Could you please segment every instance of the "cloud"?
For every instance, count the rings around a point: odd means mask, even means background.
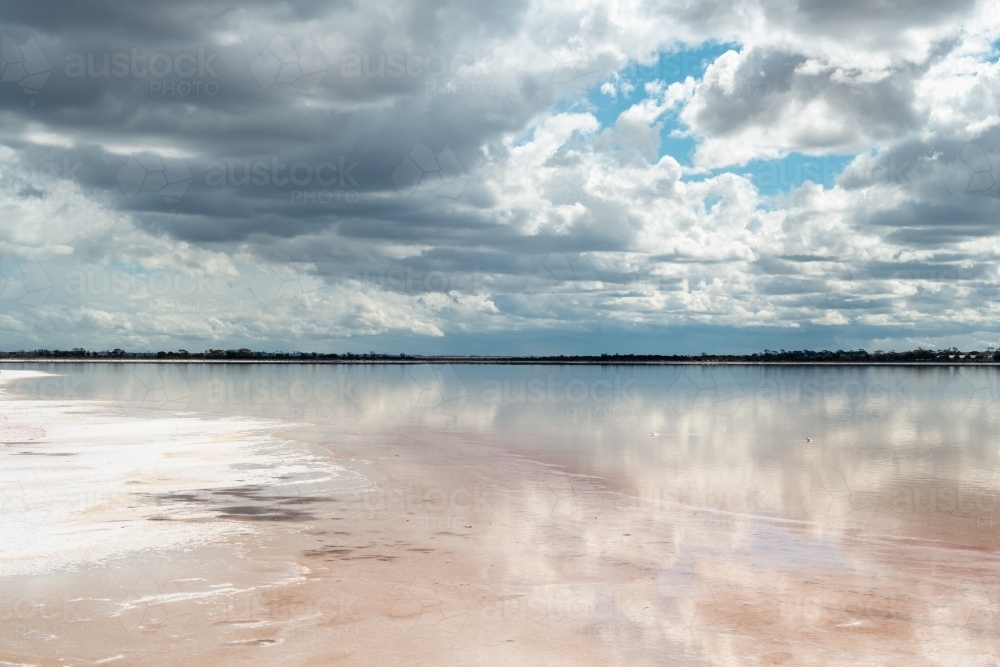
[[[628,6],[522,2],[499,9],[494,3],[349,5],[305,2],[244,4],[237,10],[210,2],[94,6],[56,14],[16,1],[0,22],[6,68],[31,60],[32,90],[12,73],[0,86],[0,250],[10,267],[37,267],[51,286],[43,299],[0,299],[0,320],[19,345],[53,345],[69,337],[91,345],[186,347],[237,345],[315,348],[372,340],[408,341],[415,352],[429,340],[469,335],[552,338],[558,332],[645,332],[688,326],[807,328],[878,331],[877,339],[909,339],[918,327],[970,336],[987,336],[995,278],[996,155],[1000,139],[995,46],[1000,24],[996,3],[750,3],[731,1]],[[782,179],[776,192],[760,190],[753,172],[798,155],[843,160],[829,176]],[[717,50],[703,69],[685,67],[677,78],[655,65],[665,55],[692,57],[708,44]],[[31,283],[25,270],[3,273],[12,290]],[[565,288],[538,289],[539,272]]]

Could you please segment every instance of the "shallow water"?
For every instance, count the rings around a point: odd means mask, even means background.
[[[848,664],[875,651],[884,663],[949,664],[994,654],[1000,630],[1000,438],[1000,374],[993,368],[678,366],[392,366],[157,364],[10,364],[0,366],[5,422],[0,523],[25,537],[0,548],[0,600],[38,600],[38,586],[95,604],[86,618],[113,619],[143,611],[122,630],[130,648],[121,660],[153,659],[146,646],[169,645],[178,661],[203,658],[220,645],[271,662],[251,651],[297,640],[296,654],[322,660],[333,627],[352,664],[373,664],[369,651],[411,649],[430,664],[443,655],[468,655],[494,634],[496,642],[534,641],[530,649],[500,643],[471,661],[511,660],[552,665],[554,647],[588,646],[585,654],[606,663],[779,664]],[[261,599],[294,588],[305,601],[339,586],[339,595],[360,596],[363,581],[366,608],[307,604],[308,613],[294,614],[274,601],[242,620],[190,601]],[[22,621],[19,649],[0,660],[38,662],[63,656]],[[96,660],[118,655],[99,642],[80,640],[78,652]],[[170,604],[216,622],[170,624]],[[12,611],[0,626],[16,639],[18,615]],[[144,582],[117,591],[107,582],[124,578]],[[470,632],[447,631],[459,616]],[[435,539],[456,542],[442,553]]]
[[[363,429],[372,434],[415,424],[499,445],[520,455],[599,477],[641,498],[668,500],[721,510],[849,525],[860,503],[872,512],[893,514],[894,521],[928,520],[927,513],[971,517],[987,525],[1000,503],[1000,371],[994,368],[792,367],[729,366],[395,366],[144,364],[46,364],[8,367],[59,374],[14,383],[19,396],[97,400],[128,410],[176,411],[329,426],[330,430]]]

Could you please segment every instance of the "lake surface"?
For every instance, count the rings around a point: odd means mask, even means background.
[[[193,549],[189,568],[212,571],[204,551],[233,545],[269,553],[308,534],[335,534],[316,527],[342,519],[361,531],[397,536],[419,521],[427,541],[470,531],[444,562],[430,557],[414,572],[401,563],[428,546],[347,565],[349,546],[327,542],[280,556],[281,571],[246,570],[257,591],[281,588],[321,553],[386,585],[368,592],[384,605],[336,619],[351,660],[364,665],[365,628],[387,618],[399,619],[400,599],[385,596],[393,576],[411,577],[404,601],[425,610],[427,599],[452,599],[465,624],[527,640],[542,642],[517,654],[528,663],[553,664],[529,610],[543,609],[553,637],[563,632],[596,643],[609,664],[662,664],[667,655],[677,664],[847,664],[874,650],[886,664],[949,664],[996,654],[1000,617],[997,553],[1000,537],[1000,375],[993,367],[562,366],[97,364],[0,364],[8,421],[21,429],[4,450],[5,521],[37,531],[40,547],[18,542],[0,553],[11,587],[46,580],[70,590],[102,587],[78,574],[103,568],[149,569],[159,550]],[[464,655],[482,643],[474,633],[442,633],[450,616],[443,610],[437,622],[390,633],[397,649],[445,635],[446,655]],[[321,657],[322,635],[299,635],[309,615],[274,618],[263,647],[297,638]],[[447,562],[468,564],[471,583],[448,583],[446,592],[423,579],[446,579]],[[200,638],[176,656],[188,660],[224,643],[186,628]],[[105,484],[101,499],[69,498],[56,489]],[[7,660],[56,655],[44,642],[27,643]],[[45,430],[66,432],[61,449],[42,457]],[[116,458],[125,450],[153,457],[132,467]],[[159,577],[156,590],[183,580],[183,558],[176,573]],[[73,535],[90,535],[75,551],[53,547]],[[94,438],[70,445],[75,418]],[[512,647],[498,644],[495,652],[475,655],[486,664]],[[127,540],[108,535],[107,522],[120,522]],[[180,634],[146,637],[177,648]],[[105,458],[86,459],[109,437]],[[480,586],[476,604],[459,587]],[[136,656],[145,634],[132,632]],[[297,497],[296,514],[280,508]],[[575,591],[554,602],[552,590]],[[515,547],[531,533],[535,544]]]
[[[595,475],[638,496],[673,500],[724,510],[850,525],[859,499],[871,512],[890,512],[894,521],[908,522],[907,507],[915,514],[975,515],[988,524],[991,511],[1000,508],[1000,373],[996,368],[786,367],[734,366],[399,366],[140,364],[9,365],[60,374],[14,384],[20,395],[106,401],[127,409],[148,409],[307,422],[337,430],[362,427],[374,433],[415,424],[486,441],[523,455]]]

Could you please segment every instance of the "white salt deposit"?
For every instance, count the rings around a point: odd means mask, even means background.
[[[207,543],[259,529],[262,523],[245,518],[277,519],[301,517],[313,509],[308,500],[332,491],[361,490],[369,485],[362,476],[337,465],[322,453],[273,437],[272,432],[286,424],[243,418],[206,418],[182,413],[124,410],[119,405],[94,401],[21,398],[9,392],[10,383],[47,374],[35,372],[3,370],[0,374],[0,535],[0,576],[35,575],[60,569],[77,569],[88,563],[128,557],[149,549],[175,549]],[[302,506],[294,503],[298,496],[307,499]]]

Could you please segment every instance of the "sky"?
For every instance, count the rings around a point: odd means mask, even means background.
[[[66,3],[7,0],[0,19],[0,349],[64,348],[155,350],[247,347],[257,350],[442,354],[724,353],[779,349],[980,349],[1000,345],[1000,64],[999,2],[907,0],[592,1],[224,2],[201,0]]]

